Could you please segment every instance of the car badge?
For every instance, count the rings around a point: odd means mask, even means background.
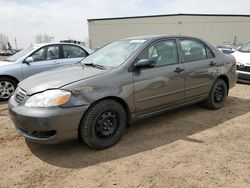
[[[244,68],[246,66],[243,64],[239,64],[240,69],[241,68]]]

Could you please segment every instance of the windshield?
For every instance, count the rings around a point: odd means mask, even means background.
[[[142,46],[142,44],[147,40],[122,40],[124,41],[119,41],[111,43],[97,51],[92,54],[83,60],[81,63],[86,64],[94,64],[99,65],[104,67],[113,68],[117,67],[124,63],[138,48]]]
[[[22,50],[21,51],[17,53],[12,56],[11,56],[5,60],[13,62],[16,61],[25,55],[35,49],[33,48],[35,47],[29,47],[29,48]]]
[[[250,52],[250,42],[247,43],[238,50],[238,51],[243,52]]]

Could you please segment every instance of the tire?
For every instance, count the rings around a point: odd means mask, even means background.
[[[4,101],[9,99],[14,93],[15,89],[17,88],[17,84],[13,79],[6,77],[1,77],[0,80],[0,101]]]
[[[126,122],[127,118],[125,110],[121,104],[113,100],[104,100],[97,103],[90,107],[84,115],[79,128],[79,135],[82,140],[88,145],[93,148],[99,150],[111,147],[117,143],[121,137],[126,127]]]
[[[227,96],[228,90],[227,86],[224,80],[220,79],[217,79],[214,84],[210,91],[209,96],[205,102],[204,101],[204,106],[210,109],[220,109],[224,104],[225,100]]]

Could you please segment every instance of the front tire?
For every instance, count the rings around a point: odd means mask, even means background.
[[[0,101],[8,100],[14,93],[15,90],[17,86],[17,84],[13,79],[6,77],[1,77],[0,80]]]
[[[95,149],[101,150],[113,146],[118,142],[122,135],[126,127],[126,112],[121,104],[113,100],[104,100],[95,104],[87,110],[81,122],[79,129],[79,136],[86,144]]]
[[[214,84],[210,91],[208,99],[206,100],[204,104],[207,108],[212,109],[219,109],[223,106],[227,95],[228,89],[226,84],[224,80],[220,79],[217,79]]]

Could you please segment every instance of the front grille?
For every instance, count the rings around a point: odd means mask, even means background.
[[[246,66],[242,67],[238,65],[237,66],[237,70],[241,71],[250,72],[250,66]]]
[[[22,103],[26,95],[26,92],[22,89],[19,87],[18,87],[15,92],[15,96],[14,97],[16,102],[20,104],[21,103]]]

